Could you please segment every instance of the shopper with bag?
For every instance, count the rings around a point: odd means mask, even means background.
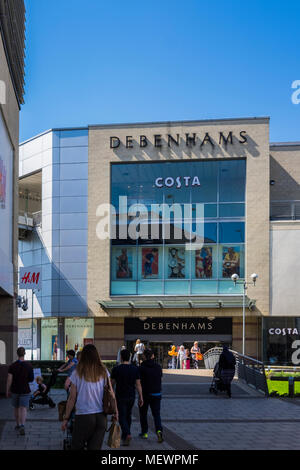
[[[113,414],[113,418],[118,421],[118,414],[115,397],[111,384],[109,374],[102,362],[96,347],[92,344],[88,344],[83,348],[80,361],[70,378],[71,383],[70,392],[62,425],[63,432],[67,429],[68,421],[75,406],[75,418],[74,427],[72,435],[72,450],[81,450],[86,447],[89,450],[100,450],[102,446],[107,424],[107,414]]]
[[[129,446],[131,439],[131,420],[132,410],[135,400],[135,391],[138,390],[139,400],[139,406],[142,406],[143,402],[139,368],[134,365],[129,363],[130,359],[130,352],[127,348],[120,351],[121,360],[121,364],[113,368],[111,375],[112,386],[116,386],[116,395],[119,417],[119,421],[122,431],[122,445]]]

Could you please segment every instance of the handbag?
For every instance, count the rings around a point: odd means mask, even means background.
[[[106,415],[111,415],[116,413],[117,407],[116,400],[108,381],[108,376],[106,375],[104,386],[103,399],[103,413]]]
[[[66,409],[67,401],[62,401],[58,403],[58,409],[59,421],[63,421],[63,417],[65,413]]]
[[[196,360],[199,361],[203,360],[203,356],[202,353],[196,353]]]
[[[113,421],[109,429],[108,428],[109,434],[107,444],[110,448],[114,448],[115,449],[120,447],[121,436],[121,432],[119,423],[115,421]]]

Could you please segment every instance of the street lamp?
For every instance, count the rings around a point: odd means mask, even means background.
[[[245,354],[245,302],[246,292],[248,288],[249,284],[255,286],[258,278],[258,274],[254,273],[249,277],[251,277],[251,281],[241,280],[239,284],[243,284],[243,338],[242,351],[243,357]],[[239,282],[239,277],[236,273],[231,276],[232,282],[233,280],[235,287]]]

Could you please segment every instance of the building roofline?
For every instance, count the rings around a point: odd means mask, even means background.
[[[19,146],[23,145],[42,136],[47,134],[51,132],[67,131],[80,130],[87,130],[88,132],[88,126],[84,126],[86,127],[68,127],[62,128],[64,127],[58,128],[51,128],[36,135],[19,143]]]
[[[270,143],[270,148],[274,148],[291,147],[299,147],[300,145],[300,141],[296,141],[298,142],[286,142]]]
[[[198,124],[226,122],[255,121],[263,121],[269,123],[271,117],[244,117],[240,118],[220,118],[214,119],[192,120],[187,120],[165,121],[151,121],[145,122],[123,123],[97,124],[93,124],[88,126],[90,128],[116,128],[120,127],[124,128],[131,127],[142,127],[146,125],[159,126],[176,125],[185,124],[183,125],[190,124]]]

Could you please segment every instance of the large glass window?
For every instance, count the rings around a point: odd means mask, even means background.
[[[112,240],[111,261],[111,295],[190,295],[228,293],[239,293],[232,284],[231,275],[235,273],[244,278],[245,250],[245,191],[246,161],[242,159],[235,160],[167,162],[155,163],[129,163],[111,164],[111,202],[116,210],[116,237]]]
[[[57,318],[50,318],[48,319],[41,319],[41,360],[58,360],[58,322]]]

